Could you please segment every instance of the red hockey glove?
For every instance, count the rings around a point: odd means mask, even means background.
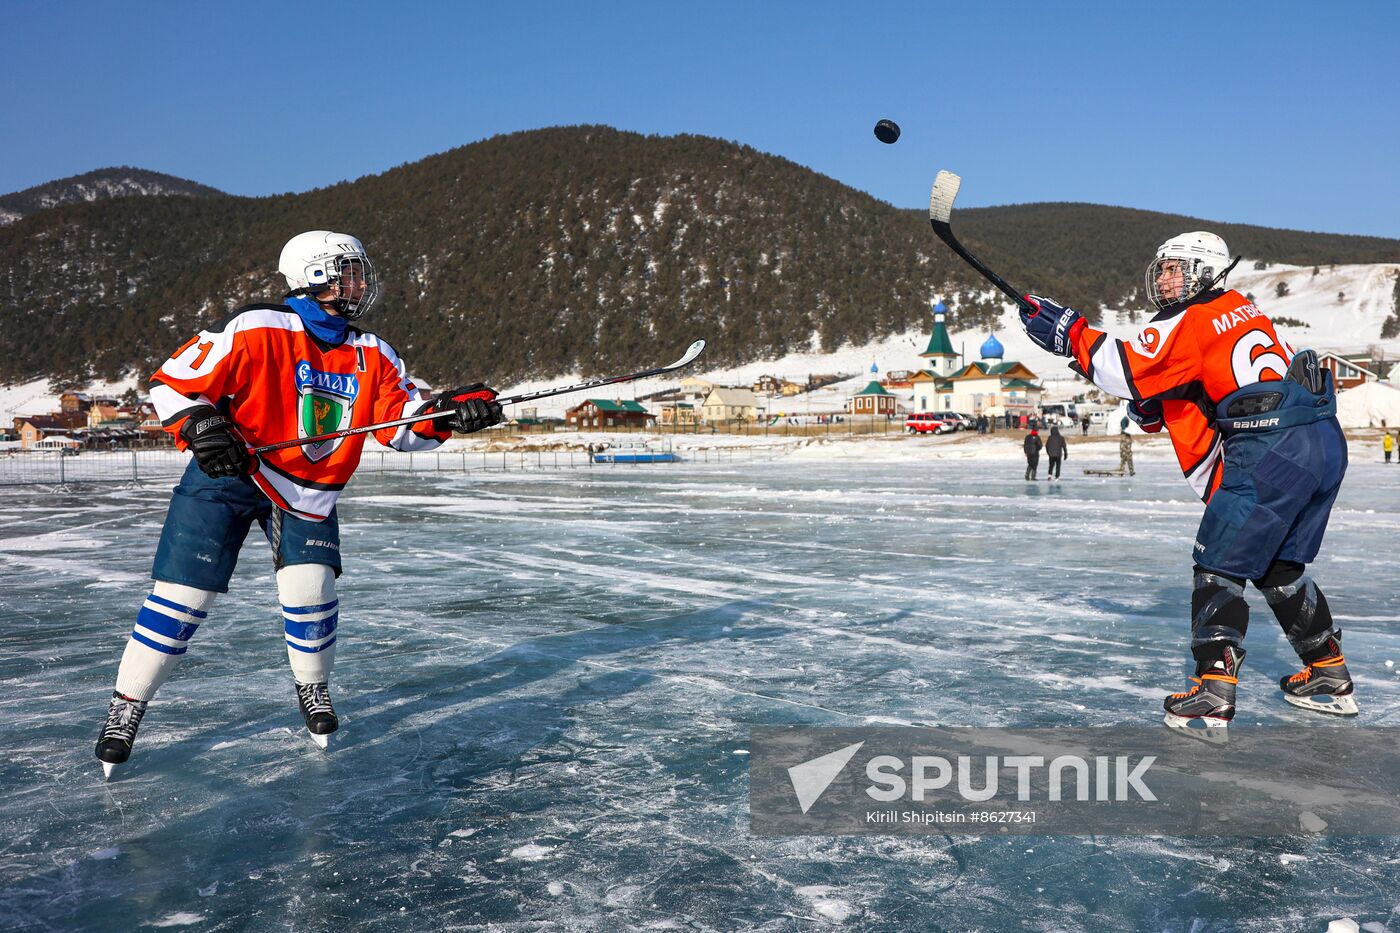
[[[438,419],[434,424],[461,433],[474,433],[490,427],[503,421],[504,417],[501,406],[496,402],[497,392],[483,384],[477,383],[440,393],[433,401],[427,411],[455,411],[454,417]]]

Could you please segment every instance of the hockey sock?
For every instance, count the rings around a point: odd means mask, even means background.
[[[1306,572],[1303,565],[1291,562],[1274,561],[1264,578],[1254,581],[1256,586],[1263,594],[1285,634],[1300,658],[1307,664],[1331,655],[1334,650],[1328,638],[1341,635],[1333,626],[1333,621],[1326,598]]]
[[[335,576],[331,567],[318,564],[299,564],[285,567],[277,572],[278,589],[282,605],[285,635],[290,665],[296,682],[302,685],[327,682],[333,668],[338,618],[338,601],[335,594]]]
[[[115,688],[117,692],[132,700],[149,701],[169,677],[177,661],[187,650],[188,642],[207,615],[206,611],[216,595],[212,592],[181,585],[158,581],[140,611],[121,660]]]
[[[1223,659],[1225,648],[1240,646],[1245,636],[1248,622],[1248,606],[1243,596],[1245,580],[1196,566],[1192,599],[1192,653],[1199,666],[1207,666]]]

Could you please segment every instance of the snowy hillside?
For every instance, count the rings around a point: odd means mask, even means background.
[[[166,174],[128,167],[100,169],[80,175],[57,180],[0,196],[0,226],[11,224],[31,213],[60,205],[101,200],[119,197],[179,195],[197,197],[219,196],[223,193],[208,186]]]

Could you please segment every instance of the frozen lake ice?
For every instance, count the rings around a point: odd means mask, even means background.
[[[1166,837],[759,838],[748,833],[746,740],[751,725],[1098,725],[1157,722],[1162,694],[1185,688],[1191,539],[1201,508],[1168,460],[1144,456],[1133,480],[1086,478],[1073,458],[1060,485],[1025,483],[1015,458],[857,461],[798,455],[769,461],[485,475],[389,474],[358,477],[340,508],[346,558],[335,696],[344,725],[324,754],[299,729],[266,544],[251,535],[229,595],[220,598],[145,720],[132,760],[108,786],[91,752],[121,649],[143,596],[170,482],[56,494],[36,489],[0,489],[0,695],[7,718],[0,769],[0,927],[23,929],[434,929],[473,926],[792,928],[820,923],[865,928],[1321,930],[1338,916],[1398,926],[1400,846],[1394,838],[1179,839]],[[1315,573],[1342,625],[1365,725],[1400,724],[1395,548],[1400,536],[1400,467],[1354,462]],[[1255,592],[1238,721],[1348,727],[1284,705],[1272,680],[1298,665],[1262,600]]]

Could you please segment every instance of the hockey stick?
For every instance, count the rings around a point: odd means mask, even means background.
[[[964,247],[955,237],[950,226],[951,211],[961,184],[960,176],[945,170],[938,173],[931,192],[929,215],[931,225],[937,236],[965,261],[1001,291],[1012,299],[1024,311],[1034,315],[1039,309],[1030,302]]]
[[[695,341],[679,359],[662,367],[601,379],[495,399],[502,406],[615,384],[629,382],[678,370],[690,364],[703,352],[706,342],[701,339]],[[422,415],[417,415],[310,437],[294,439],[254,448],[252,452],[256,454],[315,443],[407,424],[429,421],[453,415],[453,409]]]

